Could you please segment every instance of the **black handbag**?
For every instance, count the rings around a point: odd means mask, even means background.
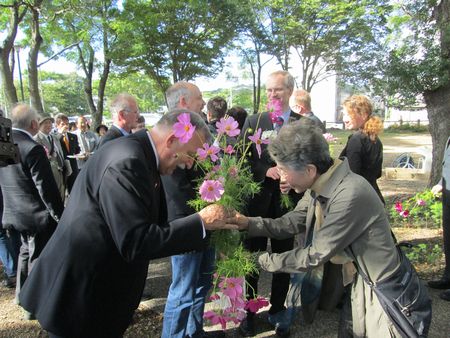
[[[398,245],[396,246],[400,259],[400,265],[396,272],[387,278],[376,283],[371,282],[367,276],[360,268],[355,258],[354,261],[355,267],[366,283],[374,292],[377,296],[380,303],[385,312],[402,337],[408,338],[415,337],[426,337],[431,323],[432,313],[431,299],[426,288],[420,280],[415,269]],[[353,253],[350,246],[353,257]]]

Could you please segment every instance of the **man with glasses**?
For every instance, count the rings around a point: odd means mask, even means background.
[[[113,121],[113,125],[100,140],[99,144],[99,148],[107,142],[119,137],[125,136],[129,135],[132,131],[136,127],[138,123],[138,119],[140,116],[138,108],[136,99],[131,95],[124,93],[116,95],[111,102],[110,106],[110,110],[112,114]]]
[[[251,144],[249,161],[254,176],[254,180],[261,183],[261,191],[247,204],[247,216],[254,216],[278,218],[286,212],[281,206],[281,187],[285,193],[291,189],[284,184],[280,185],[280,175],[276,165],[271,158],[267,150],[267,145],[262,144],[262,151],[259,155],[255,144]],[[272,111],[251,115],[247,118],[241,131],[241,138],[246,142],[250,142],[248,136],[262,128],[263,139],[270,136],[264,136],[270,134],[275,135],[280,128],[286,123],[296,120],[300,117],[289,109],[289,100],[294,88],[294,79],[288,71],[277,71],[270,74],[266,83],[266,92],[268,100],[272,105],[280,108],[282,112],[277,112],[275,121]],[[279,321],[285,309],[284,303],[289,286],[290,276],[285,273],[277,273],[273,275],[270,301],[271,305],[269,312],[269,323],[275,327],[278,336],[289,336],[289,326],[283,326]],[[267,251],[268,237],[257,237],[248,239],[244,243],[246,248],[252,252]],[[247,337],[256,335],[254,313],[248,312],[247,317],[240,325],[240,334]],[[293,249],[294,237],[282,240],[271,239],[271,248],[273,253],[280,253]],[[257,290],[259,275],[252,275],[245,278],[251,287],[247,288],[249,298],[253,298]],[[299,196],[292,196],[298,200]]]

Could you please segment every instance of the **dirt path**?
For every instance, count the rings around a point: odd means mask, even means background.
[[[149,274],[147,280],[147,287],[153,296],[150,300],[141,303],[135,317],[134,324],[129,327],[125,336],[131,338],[150,337],[155,338],[160,336],[162,324],[162,315],[170,280],[171,269],[169,258],[152,261],[149,267]],[[0,286],[0,337],[18,337],[22,338],[43,337],[48,337],[36,321],[23,321],[20,308],[13,304],[14,291]],[[339,312],[336,310],[331,312],[319,311],[314,323],[310,325],[304,323],[302,318],[298,317],[292,329],[291,338],[302,337],[321,338],[336,337]],[[402,152],[415,152],[418,147],[431,144],[429,135],[418,135],[392,136],[385,134],[383,138],[385,153],[385,164],[391,163],[395,156]],[[438,297],[439,291],[429,290],[433,300],[433,320],[429,336],[438,338],[450,337],[450,302],[443,301]],[[391,196],[401,194],[411,194],[421,190],[426,186],[426,181],[394,181],[383,178],[379,180],[380,187],[385,196]],[[267,323],[267,312],[263,311],[258,316],[258,332],[257,337],[274,337],[274,332]],[[400,235],[410,239],[427,238],[435,238],[440,239],[441,235],[439,230],[425,229],[419,232],[407,231]],[[264,296],[269,297],[270,274],[262,271],[261,278],[260,293]],[[226,331],[226,337],[239,337],[236,327],[232,327]],[[434,273],[439,274],[443,266],[437,266]],[[219,327],[206,327],[205,330],[217,330]]]

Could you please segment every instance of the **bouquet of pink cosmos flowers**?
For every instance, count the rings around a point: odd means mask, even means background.
[[[197,149],[196,167],[205,174],[198,182],[198,193],[196,198],[187,203],[196,210],[200,210],[212,202],[233,210],[243,211],[247,200],[260,191],[260,185],[254,181],[246,155],[252,143],[245,144],[236,137],[240,135],[237,122],[231,117],[225,116],[216,123],[217,131],[217,136],[213,144],[204,143],[202,148]],[[245,276],[257,272],[255,255],[243,249],[240,231],[223,230],[213,231],[211,238],[211,244],[216,250],[218,258],[216,262],[216,270],[214,281],[214,288],[210,299],[213,304],[213,309],[204,313],[205,319],[213,324],[221,324],[224,330],[228,322],[238,323],[246,317],[246,310],[256,312],[269,303],[261,297],[247,301],[245,295]],[[188,114],[182,114],[178,117],[178,121],[174,126],[174,135],[183,143],[187,142],[193,136],[195,128],[190,122]],[[261,153],[261,144],[270,142],[261,138],[261,128],[255,134],[249,137]]]

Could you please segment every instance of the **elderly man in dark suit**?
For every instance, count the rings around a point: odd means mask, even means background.
[[[255,216],[276,218],[281,216],[287,211],[282,209],[280,199],[280,175],[275,164],[267,151],[267,145],[262,144],[262,153],[259,154],[254,142],[250,149],[250,164],[255,181],[261,182],[261,192],[255,196],[247,205],[247,212],[249,216]],[[283,124],[296,120],[300,117],[289,109],[289,100],[294,88],[294,80],[291,74],[285,71],[277,71],[269,75],[266,84],[267,96],[269,100],[277,100],[281,102],[282,113],[279,117],[277,122],[273,122],[269,112],[251,115],[247,118],[241,132],[241,138],[246,142],[250,142],[247,138],[261,127],[263,139],[274,137]],[[270,302],[271,306],[269,313],[269,322],[276,327],[278,335],[287,335],[289,328],[278,325],[278,316],[285,308],[284,304],[289,285],[290,275],[283,273],[273,274]],[[256,237],[246,240],[245,245],[248,250],[252,252],[264,251],[267,249],[268,237]],[[292,249],[294,237],[281,240],[271,239],[271,248],[273,253],[281,253]],[[246,320],[241,323],[240,332],[243,336],[255,336],[255,328],[254,313],[248,312]],[[259,275],[247,276],[247,280],[251,286],[248,290],[249,298],[253,298],[257,290]],[[281,186],[282,189],[289,190],[287,186]]]
[[[205,230],[228,227],[223,220],[227,215],[225,210],[217,205],[211,205],[197,213],[168,223],[164,193],[159,176],[171,174],[177,166],[192,167],[196,150],[209,136],[208,127],[197,114],[184,110],[177,110],[164,115],[151,131],[143,130],[129,136],[113,140],[98,150],[90,159],[78,177],[67,206],[56,231],[43,253],[23,289],[20,300],[25,309],[35,314],[42,327],[50,332],[50,337],[121,337],[131,321],[133,313],[140,300],[146,277],[149,260],[205,247]],[[192,125],[196,128],[192,138],[186,143],[181,143],[174,134],[173,127],[181,113],[188,113]]]
[[[122,93],[113,98],[110,105],[110,110],[112,114],[113,121],[113,125],[109,129],[104,136],[101,137],[99,143],[98,147],[100,147],[106,143],[116,138],[129,135],[132,131],[137,125],[139,116],[140,116],[136,100],[133,96],[128,94]]]
[[[56,136],[60,141],[64,156],[64,159],[69,161],[71,169],[70,170],[70,176],[69,172],[65,172],[67,188],[69,195],[79,171],[76,159],[73,156],[80,153],[80,148],[78,143],[78,139],[77,135],[69,132],[69,118],[64,114],[60,113],[55,116],[55,124],[58,130],[58,132]]]
[[[11,116],[13,130],[12,134],[14,142],[18,145],[20,156],[20,163],[0,168],[0,181],[3,197],[4,208],[2,222],[5,228],[11,227],[20,232],[21,242],[17,272],[16,299],[25,281],[44,247],[53,233],[63,210],[63,204],[44,148],[32,138],[39,131],[38,114],[34,109],[24,104],[19,104],[12,109]]]

